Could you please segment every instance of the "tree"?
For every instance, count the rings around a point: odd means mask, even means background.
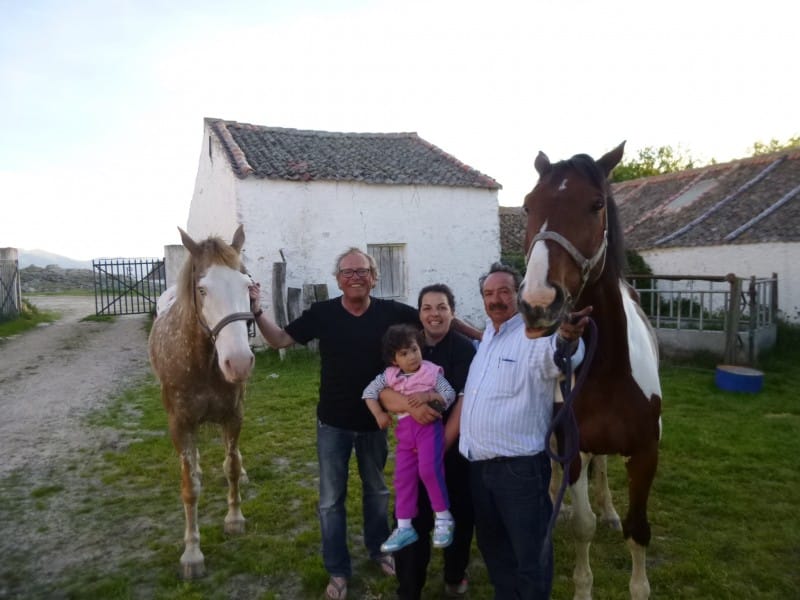
[[[781,142],[774,138],[767,143],[757,141],[753,143],[753,156],[761,155],[779,151],[782,150],[786,150],[800,147],[800,135],[795,135],[787,140],[786,142]]]
[[[621,162],[614,170],[612,176],[612,182],[618,182],[667,173],[671,173],[693,168],[696,161],[687,153],[680,149],[674,149],[670,146],[651,147],[651,145],[639,150],[637,157]]]

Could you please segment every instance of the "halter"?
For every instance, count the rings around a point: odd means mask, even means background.
[[[201,314],[198,308],[197,301],[197,292],[195,289],[192,296],[196,316],[199,324],[204,331],[208,334],[214,345],[218,336],[222,329],[227,325],[233,322],[243,320],[251,320],[255,318],[253,312],[238,312],[230,314],[224,317],[212,328],[201,318]],[[192,265],[192,274],[194,280],[194,265]]]
[[[579,267],[581,271],[581,283],[579,291],[575,297],[576,303],[589,279],[589,275],[594,268],[601,260],[604,262],[608,243],[608,230],[606,226],[603,232],[603,239],[598,249],[591,258],[587,258],[566,238],[560,234],[554,231],[544,231],[535,235],[531,243],[526,262],[529,261],[534,246],[537,241],[550,240],[559,244],[571,257]]]

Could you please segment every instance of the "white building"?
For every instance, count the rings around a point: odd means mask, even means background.
[[[454,291],[458,316],[479,326],[485,318],[477,280],[500,255],[497,192],[501,185],[412,133],[341,133],[268,127],[205,118],[203,142],[187,227],[188,233],[198,239],[213,233],[229,240],[238,224],[244,224],[246,264],[251,274],[262,284],[265,308],[271,308],[273,263],[286,262],[286,287],[302,289],[307,284],[327,284],[331,297],[340,294],[333,273],[335,257],[352,245],[368,252],[378,260],[382,278],[374,293],[416,306],[418,289],[432,283],[447,283]]]
[[[724,275],[731,273],[744,278],[778,276],[778,308],[782,317],[796,322],[800,320],[800,148],[680,172],[618,183],[613,188],[625,234],[626,247],[638,250],[655,274]]]

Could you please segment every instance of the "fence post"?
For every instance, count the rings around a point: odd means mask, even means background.
[[[275,320],[277,325],[281,328],[285,327],[287,323],[286,316],[286,310],[283,292],[285,284],[286,272],[286,264],[282,262],[273,263],[272,296]]]
[[[741,281],[734,274],[730,273],[726,277],[730,287],[728,314],[726,325],[726,329],[724,363],[729,364],[735,364],[737,360],[738,330],[740,319],[740,306],[739,299],[741,292]]]
[[[0,316],[14,318],[18,316],[21,310],[21,289],[18,259],[19,253],[17,248],[9,247],[4,248],[0,248]]]
[[[771,292],[771,303],[770,307],[771,315],[770,322],[774,322],[778,313],[778,274],[774,272],[772,273]]]
[[[758,307],[756,295],[756,280],[755,276],[751,276],[748,292],[749,312],[748,335],[748,366],[755,366],[755,334],[758,323],[760,317]]]

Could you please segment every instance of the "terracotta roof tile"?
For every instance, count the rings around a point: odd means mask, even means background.
[[[625,234],[626,247],[639,250],[657,248],[774,242],[800,242],[800,148],[684,171],[617,183],[612,188]],[[525,224],[521,211],[515,215],[500,208],[501,252],[520,252]]]
[[[239,178],[253,177],[299,181],[321,180],[336,181],[354,181],[375,184],[410,184],[484,188],[494,190],[502,188],[494,179],[464,164],[449,154],[419,137],[416,133],[345,133],[269,127],[207,118],[206,123],[217,135],[225,148],[234,171]]]

